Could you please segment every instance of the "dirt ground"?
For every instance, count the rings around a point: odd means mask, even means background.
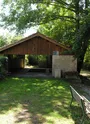
[[[83,76],[85,76],[89,78],[90,80],[90,71],[88,71],[82,70],[80,74]]]
[[[81,81],[81,82],[74,83],[73,85],[75,89],[79,92],[80,92],[81,95],[84,95],[90,102],[90,71],[81,71],[80,75]]]

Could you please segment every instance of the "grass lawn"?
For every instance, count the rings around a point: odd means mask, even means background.
[[[17,78],[11,77],[13,78],[8,78],[4,80],[0,81],[0,124],[80,124],[80,120],[82,116],[82,112],[80,107],[75,103],[74,102],[71,110],[69,107],[71,99],[71,96],[69,88],[69,83],[59,79],[54,79],[34,78]],[[85,124],[90,124],[90,121],[86,121],[88,120],[86,118]]]

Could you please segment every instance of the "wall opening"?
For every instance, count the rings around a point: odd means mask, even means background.
[[[29,72],[39,72],[42,73],[40,72],[45,73],[46,72],[51,73],[52,71],[52,56],[46,55],[26,55],[25,58],[25,68],[28,68],[29,70]]]
[[[21,74],[26,73],[31,73],[29,72],[34,73],[44,73],[48,74],[52,72],[52,56],[50,55],[8,55],[8,71],[12,73],[23,73]]]

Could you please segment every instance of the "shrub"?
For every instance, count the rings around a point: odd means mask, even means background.
[[[90,70],[90,63],[84,62],[83,65],[83,69],[88,70]]]
[[[39,67],[42,68],[46,68],[47,66],[47,64],[45,60],[40,60],[38,64]]]
[[[33,65],[37,65],[41,68],[46,68],[47,66],[47,56],[45,55],[32,55],[28,56],[28,64]]]
[[[83,69],[90,70],[90,44],[87,50],[84,58]]]
[[[33,55],[29,55],[31,56],[28,56],[28,64],[33,65],[37,65],[38,63],[37,56]]]

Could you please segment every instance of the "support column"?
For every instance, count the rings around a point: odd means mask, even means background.
[[[8,55],[8,72],[11,72],[12,68],[12,61],[13,55]]]
[[[56,78],[61,78],[61,70],[58,65],[59,63],[58,59],[59,57],[59,51],[54,51],[52,57],[52,76]]]

